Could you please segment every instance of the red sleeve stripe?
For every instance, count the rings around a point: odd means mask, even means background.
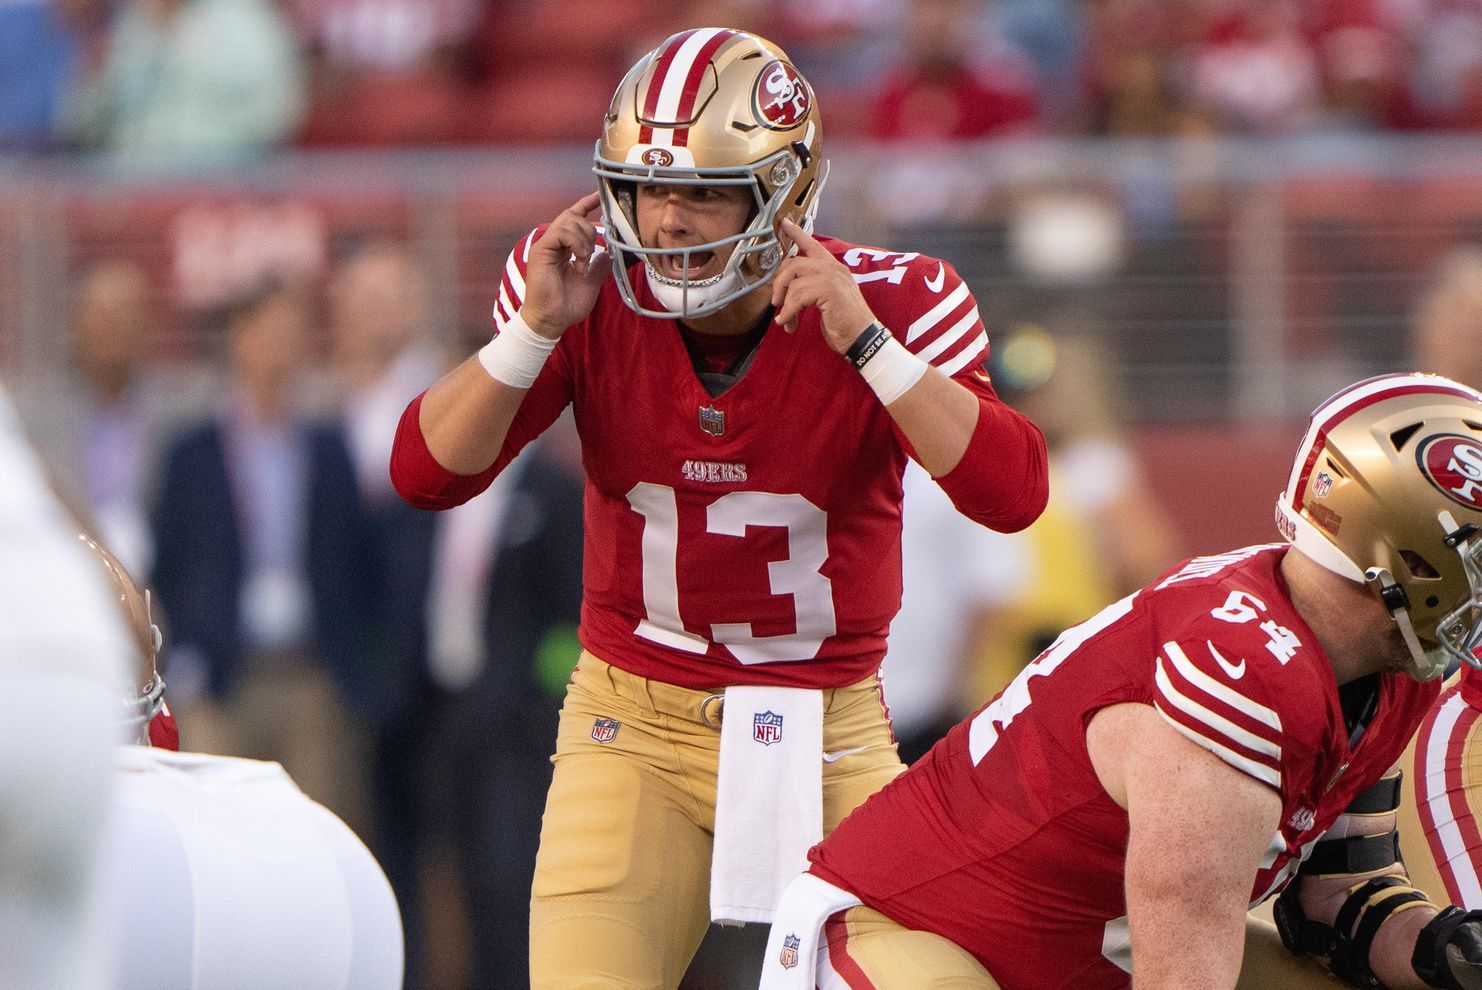
[[[954,325],[938,336],[929,344],[917,351],[917,356],[923,360],[932,362],[975,329],[981,329],[979,307],[975,303],[968,313]]]
[[[535,236],[533,231],[510,253],[504,270],[499,293],[494,311],[494,322],[497,329],[503,330],[505,324],[519,309],[523,302],[523,294],[525,289],[524,270],[528,262],[529,252]]]
[[[1280,788],[1282,755],[1279,721],[1273,712],[1233,691],[1196,668],[1175,643],[1165,644],[1167,659],[1158,658],[1155,674],[1156,709],[1177,731],[1238,769],[1276,788]]]
[[[988,344],[988,337],[985,329],[965,348],[959,352],[957,356],[939,365],[939,370],[948,377],[954,376],[965,368],[981,364],[984,359]]]
[[[1467,751],[1479,714],[1453,687],[1431,711],[1418,733],[1413,770],[1417,809],[1438,872],[1444,882],[1450,901],[1471,909],[1482,907],[1482,838],[1467,796],[1464,774]]]
[[[959,282],[955,288],[933,308],[910,324],[906,337],[906,343],[909,344],[940,324],[970,297],[970,292],[965,282]]]
[[[1161,702],[1165,702],[1165,713],[1181,722],[1187,723],[1191,720],[1199,724],[1191,727],[1199,731],[1211,732],[1257,756],[1267,758],[1279,764],[1281,751],[1280,744],[1240,726],[1189,695],[1194,692],[1178,689],[1161,658],[1155,676]]]

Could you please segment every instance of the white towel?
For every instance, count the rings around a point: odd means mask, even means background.
[[[822,692],[795,688],[732,686],[725,690],[718,773],[716,819],[710,894],[711,919],[718,922],[770,922],[775,904],[784,887],[807,866],[806,851],[822,838]]]
[[[819,953],[828,958],[822,928],[827,919],[837,912],[860,905],[859,898],[811,874],[802,874],[791,882],[779,900],[765,953],[759,990],[814,990],[818,975]]]

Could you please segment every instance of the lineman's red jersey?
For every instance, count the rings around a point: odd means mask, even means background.
[[[1281,825],[1253,882],[1250,901],[1259,902],[1283,886],[1311,845],[1359,792],[1372,785],[1398,758],[1439,688],[1400,674],[1382,677],[1378,709],[1354,746],[1350,743],[1331,666],[1314,635],[1292,606],[1278,568],[1286,546],[1256,547],[1195,561],[1065,633],[990,704],[956,727],[926,758],[867,801],[811,853],[813,871],[909,928],[942,934],[975,954],[1005,990],[1128,987],[1131,978],[1123,878],[1129,819],[1099,785],[1085,746],[1085,728],[1096,711],[1125,701],[1152,705],[1177,731],[1281,794]]]
[[[473,478],[440,477],[417,427],[418,401],[402,420],[391,470],[401,492],[416,505],[438,509],[470,498],[570,403],[582,441],[586,471],[583,645],[612,664],[637,674],[693,688],[745,683],[822,687],[850,684],[875,672],[883,656],[887,629],[900,604],[901,478],[909,448],[891,418],[859,373],[825,343],[816,308],[803,311],[794,334],[770,326],[742,379],[715,399],[701,386],[674,321],[641,317],[628,308],[610,281],[588,317],[567,330],[520,407],[503,450],[491,470]],[[1046,495],[1044,441],[1030,422],[998,401],[982,369],[988,340],[972,294],[949,265],[917,255],[888,252],[819,238],[852,272],[871,309],[911,350],[972,390],[981,399],[978,426],[963,462],[939,482],[964,512],[997,529],[1017,530],[1037,517]],[[495,317],[498,328],[520,308],[527,252],[543,227],[522,240],[507,264]],[[635,266],[634,282],[646,296],[647,282]]]

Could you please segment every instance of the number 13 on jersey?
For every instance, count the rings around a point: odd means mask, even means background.
[[[826,513],[801,495],[737,491],[719,497],[706,508],[706,533],[745,539],[749,527],[773,527],[787,530],[788,557],[767,563],[770,594],[792,596],[797,629],[794,633],[770,636],[756,636],[750,622],[713,623],[709,639],[686,630],[680,617],[681,590],[678,585],[678,556],[681,539],[676,493],[672,487],[644,482],[632,487],[627,496],[630,507],[644,519],[642,542],[642,585],[645,615],[635,630],[637,635],[666,646],[698,654],[708,653],[712,641],[722,644],[743,664],[814,659],[825,640],[837,632],[831,580],[821,572],[828,555]]]

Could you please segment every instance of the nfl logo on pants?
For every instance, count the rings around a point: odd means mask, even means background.
[[[784,939],[784,944],[778,960],[785,970],[793,968],[799,963],[799,953],[800,941],[799,937],[793,934],[789,934]]]
[[[783,717],[770,711],[754,714],[754,723],[753,736],[755,740],[765,745],[770,745],[780,741],[782,733]]]

